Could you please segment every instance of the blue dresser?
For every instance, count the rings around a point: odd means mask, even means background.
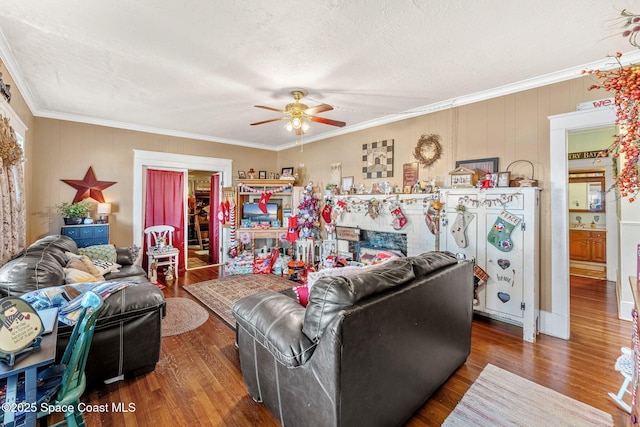
[[[72,238],[76,243],[79,248],[83,248],[89,246],[105,244],[109,244],[109,224],[88,224],[84,225],[66,225],[62,226],[61,234]]]

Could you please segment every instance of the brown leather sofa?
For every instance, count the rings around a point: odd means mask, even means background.
[[[162,291],[148,282],[144,269],[138,265],[134,265],[126,249],[117,247],[117,262],[122,265],[119,272],[113,272],[103,275],[107,281],[129,281],[137,283],[114,293],[105,298],[103,308],[98,319],[85,370],[88,384],[93,385],[142,374],[154,370],[160,354],[161,320],[165,313],[165,300]],[[66,252],[77,253],[77,245],[70,237],[59,235],[45,236],[34,243],[0,267],[0,296],[21,296],[32,291],[65,284],[64,267],[67,261]],[[62,356],[73,327],[60,325],[58,330],[57,351],[58,358]]]
[[[267,291],[245,297],[234,304],[233,313],[237,322],[237,342],[242,373],[253,400],[264,403],[285,426],[394,426],[404,424],[415,412],[466,360],[470,352],[473,290],[473,268],[470,262],[458,262],[453,254],[446,252],[431,252],[418,256],[395,259],[365,273],[348,277],[326,277],[318,280],[310,290],[308,307],[303,307],[296,300],[282,293]]]

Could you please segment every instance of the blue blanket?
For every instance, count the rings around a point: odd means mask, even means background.
[[[131,281],[114,281],[110,282],[97,282],[70,284],[61,286],[45,288],[40,290],[30,292],[20,297],[31,304],[35,310],[58,307],[58,319],[62,324],[72,326],[76,323],[82,307],[80,305],[83,294],[87,291],[92,291],[104,299],[110,295],[128,286],[139,284],[139,282]]]

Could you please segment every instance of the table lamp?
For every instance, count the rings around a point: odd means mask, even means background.
[[[105,224],[108,223],[108,216],[111,212],[111,204],[109,203],[98,203],[97,208],[97,214],[99,215],[99,219],[97,222],[101,224]]]

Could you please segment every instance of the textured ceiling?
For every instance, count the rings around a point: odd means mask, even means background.
[[[310,106],[326,102],[335,108],[318,116],[348,122],[344,129],[316,123],[304,137],[307,142],[471,101],[579,76],[583,67],[605,64],[607,55],[628,51],[626,58],[635,58],[637,53],[619,33],[619,13],[626,8],[640,13],[640,4],[634,0],[476,0],[382,0],[378,1],[262,0],[213,1],[209,0],[111,0],[3,0],[0,9],[0,55],[35,115],[274,149],[290,147],[297,139],[278,122],[253,127],[248,124],[278,117],[278,113],[253,107],[259,105],[282,108],[291,101],[290,88],[304,88],[310,93],[303,101]]]

